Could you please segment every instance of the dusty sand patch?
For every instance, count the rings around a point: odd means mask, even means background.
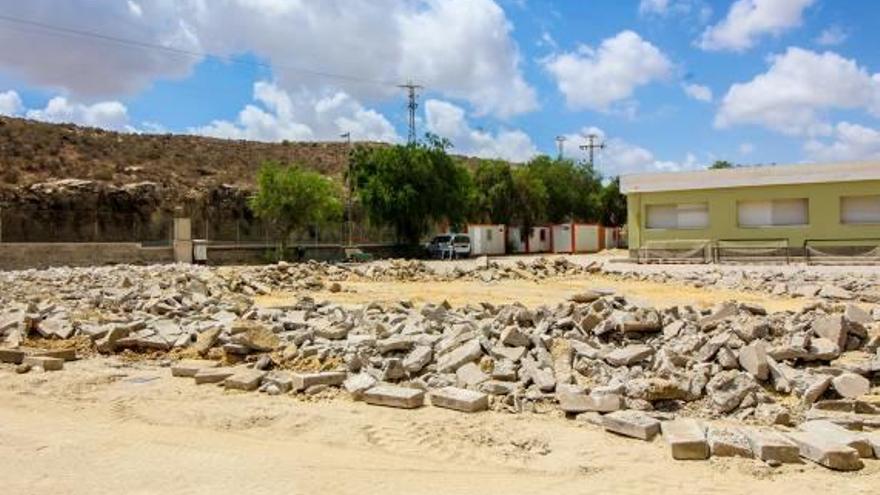
[[[288,396],[270,397],[254,393],[228,393],[214,386],[195,386],[191,380],[170,378],[168,369],[144,364],[112,369],[103,358],[69,363],[64,372],[48,375],[15,375],[8,366],[0,367],[0,472],[5,493],[135,494],[306,493],[362,494],[369,493],[445,494],[474,493],[589,493],[738,493],[875,494],[880,461],[869,461],[862,472],[841,475],[810,464],[771,469],[753,460],[713,459],[708,462],[676,462],[671,459],[662,440],[647,443],[609,435],[594,427],[553,416],[490,414],[467,415],[427,407],[413,412],[373,407],[343,399],[320,403],[305,403]]]
[[[310,293],[314,298],[345,304],[360,304],[372,302],[393,302],[401,300],[410,300],[415,303],[440,302],[446,300],[455,306],[484,302],[497,304],[519,302],[527,306],[552,305],[562,302],[575,293],[588,289],[612,289],[631,300],[662,308],[674,305],[689,304],[699,307],[710,307],[717,303],[733,299],[762,305],[770,311],[799,310],[807,301],[803,299],[780,298],[751,292],[715,289],[700,289],[683,285],[643,281],[627,281],[601,275],[589,276],[541,281],[510,280],[486,283],[478,281],[419,282],[341,282],[343,292],[333,293],[327,291]],[[273,306],[289,304],[297,298],[295,294],[276,293],[258,298],[258,303],[265,306]]]

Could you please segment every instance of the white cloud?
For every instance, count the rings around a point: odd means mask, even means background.
[[[743,143],[741,143],[738,148],[739,153],[742,155],[748,155],[752,154],[755,150],[755,146],[751,143],[747,142]]]
[[[723,128],[738,124],[755,124],[790,135],[808,134],[813,135],[826,134],[832,130],[822,114],[833,109],[864,109],[876,116],[880,116],[880,74],[872,75],[853,60],[844,58],[833,52],[819,53],[792,47],[783,54],[772,57],[769,70],[746,83],[733,84],[725,96],[715,120],[716,127]]]
[[[301,140],[317,141],[324,140],[338,140],[341,133],[350,132],[354,140],[394,142],[399,141],[399,137],[390,122],[382,115],[374,110],[366,108],[351,96],[341,91],[320,96],[310,92],[289,93],[274,83],[259,82],[254,85],[254,104],[250,104],[240,111],[236,121],[216,120],[207,125],[188,129],[190,133],[215,137],[264,141]]]
[[[661,15],[666,13],[669,7],[670,1],[668,0],[641,0],[639,6],[639,13],[643,15],[650,14],[659,14]]]
[[[50,100],[44,109],[29,109],[23,115],[30,119],[55,123],[72,123],[87,126],[120,131],[134,131],[129,125],[129,118],[126,106],[117,101],[109,101],[87,104],[73,102],[62,96],[56,96]]]
[[[834,128],[832,137],[830,141],[822,141],[815,139],[808,141],[805,146],[808,156],[815,160],[832,162],[843,161],[870,160],[880,160],[880,130],[846,122],[840,122]]]
[[[557,54],[544,61],[545,68],[555,79],[559,89],[565,95],[568,106],[573,109],[588,109],[602,111],[609,111],[614,103],[629,99],[638,87],[669,76],[673,65],[658,48],[643,39],[634,31],[623,31],[615,36],[604,40],[597,49],[583,45],[579,46],[576,52]]]
[[[451,103],[433,99],[425,101],[425,110],[426,124],[428,131],[450,140],[454,147],[453,152],[484,158],[498,158],[516,162],[525,162],[539,153],[531,138],[525,133],[519,130],[499,130],[495,134],[479,129],[475,129],[468,123],[464,109]]]
[[[658,160],[650,150],[617,137],[609,137],[602,129],[595,127],[585,127],[578,132],[565,135],[566,139],[566,157],[573,158],[577,160],[588,160],[588,152],[578,147],[586,141],[585,136],[592,134],[597,135],[605,145],[604,149],[597,151],[595,157],[595,167],[606,177],[610,177],[648,171],[676,171],[700,168],[696,158],[692,153],[687,153],[682,161]]]
[[[140,91],[159,78],[180,78],[188,75],[196,59],[155,50],[125,47],[110,41],[75,35],[68,35],[25,27],[0,30],[0,70],[33,84],[78,96],[93,98]],[[75,0],[61,2],[46,0],[15,1],[6,0],[1,3],[4,15],[114,37],[130,39],[186,50],[199,50],[199,44],[178,12],[179,8],[173,0],[159,0],[142,5],[124,1],[106,2]],[[141,15],[134,15],[138,9]]]
[[[172,0],[97,2],[90,0],[29,0],[25,2],[2,0],[5,15],[152,44],[224,57],[251,54],[268,62],[279,85],[287,91],[342,91],[361,100],[396,97],[401,93],[392,85],[378,85],[367,81],[398,83],[411,79],[445,95],[466,100],[479,112],[504,117],[537,109],[536,91],[524,80],[518,48],[511,35],[513,29],[503,10],[492,0],[190,0]],[[137,93],[157,80],[187,76],[200,57],[169,53],[154,49],[133,48],[89,37],[56,35],[36,30],[0,29],[0,68],[35,84],[89,97]],[[322,76],[302,69],[354,77],[346,79]]]
[[[682,85],[682,87],[687,96],[698,101],[705,102],[711,102],[713,99],[713,94],[710,88],[704,85],[686,83]]]
[[[785,31],[801,24],[803,11],[815,2],[815,0],[737,0],[731,6],[725,18],[718,24],[708,27],[702,34],[697,44],[704,50],[717,50],[744,51],[754,46],[759,38],[765,35],[772,35],[777,36]]]
[[[24,109],[24,107],[21,99],[17,92],[9,90],[11,91],[0,92],[0,115],[9,116],[18,116]]]
[[[823,30],[821,34],[815,40],[817,44],[824,46],[834,46],[842,44],[846,41],[849,35],[847,31],[837,25],[833,25]]]

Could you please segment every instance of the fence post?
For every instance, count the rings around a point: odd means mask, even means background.
[[[183,216],[182,210],[178,208],[175,212],[173,235],[173,249],[175,262],[182,263],[193,263],[193,248],[191,219]]]

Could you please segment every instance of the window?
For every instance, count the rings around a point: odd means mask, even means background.
[[[493,238],[493,230],[490,228],[491,229],[487,229],[487,240],[488,242],[492,242]]]
[[[841,217],[840,220],[842,224],[880,224],[880,195],[866,195],[864,196],[855,196],[841,197],[840,202]]]
[[[646,224],[648,229],[700,229],[707,228],[709,223],[708,208],[708,203],[689,203],[685,204],[647,205],[647,219]]]
[[[741,201],[737,203],[738,217],[738,223],[740,227],[796,226],[809,225],[809,204],[807,198],[797,198],[795,199],[786,199],[751,201]]]
[[[539,233],[540,242],[545,242],[546,240],[546,233],[547,233],[546,229],[541,229],[540,228]]]

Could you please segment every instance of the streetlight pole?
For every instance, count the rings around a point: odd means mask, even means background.
[[[353,188],[352,165],[351,148],[352,144],[350,131],[339,136],[347,140],[348,154],[347,189],[347,221],[348,225],[347,234],[347,246],[351,248],[353,240],[353,221],[352,217],[353,213]]]

